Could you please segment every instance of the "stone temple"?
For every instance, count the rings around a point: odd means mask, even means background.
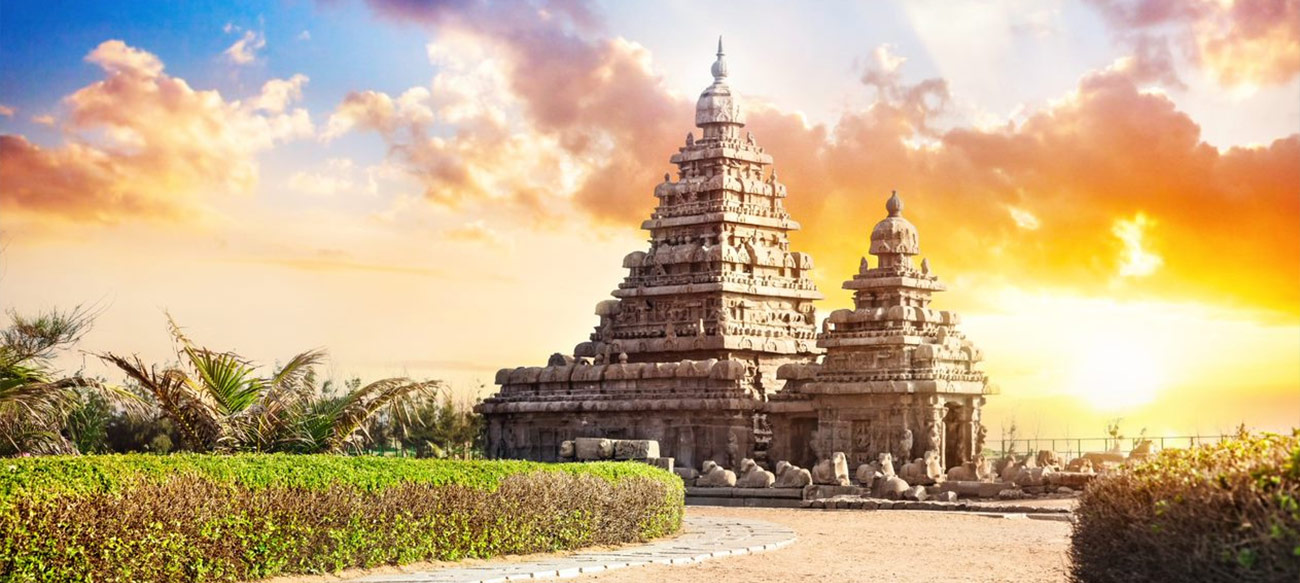
[[[844,286],[855,291],[856,310],[837,310],[818,332],[813,301],[823,298],[810,278],[812,257],[790,249],[788,234],[799,227],[782,206],[787,193],[765,151],[744,128],[744,116],[727,82],[727,65],[720,41],[712,78],[696,104],[695,131],[669,160],[678,168],[653,189],[659,205],[642,227],[651,233],[649,250],[629,253],[622,262],[629,275],[595,311],[600,320],[589,339],[576,345],[572,356],[554,353],[545,367],[506,368],[496,374],[500,391],[478,405],[487,422],[487,454],[491,457],[556,461],[562,442],[582,437],[657,440],[662,455],[680,466],[697,468],[706,460],[734,469],[745,457],[807,464],[841,450],[860,463],[880,452],[901,452],[904,437],[908,454],[934,449],[955,464],[971,458],[981,434],[978,425],[986,377],[974,368],[980,353],[956,331],[957,316],[928,308],[931,293],[944,289],[923,261],[920,271],[910,264],[918,252],[916,228],[900,215],[902,204],[896,196],[889,201],[890,214],[872,233],[871,253],[880,259],[875,269],[864,259],[859,273]],[[771,455],[761,456],[770,439]]]

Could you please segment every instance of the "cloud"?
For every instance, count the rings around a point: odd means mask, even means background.
[[[1176,46],[1193,63],[1207,70],[1224,86],[1254,85],[1273,85],[1286,83],[1300,74],[1300,0],[1239,0],[1228,2],[1217,0],[1090,0],[1121,39],[1140,47],[1160,44],[1166,52],[1169,46]]]
[[[324,170],[317,172],[297,171],[288,178],[288,185],[290,189],[307,194],[321,196],[330,196],[343,191],[349,190],[354,187],[355,183],[352,177],[355,165],[352,160],[344,158],[334,158],[327,160]]]
[[[6,163],[0,166],[0,208],[32,218],[59,218],[77,221],[114,222],[129,217],[179,220],[202,205],[207,194],[250,193],[259,175],[255,155],[283,142],[313,135],[313,126],[305,109],[285,110],[288,103],[298,98],[305,76],[268,82],[261,93],[245,101],[228,101],[215,91],[194,90],[185,80],[165,74],[163,64],[155,55],[112,39],[97,46],[85,59],[103,69],[105,78],[73,92],[61,101],[66,111],[65,142],[57,147],[43,148],[18,135],[5,135],[0,143]]]
[[[296,36],[297,40],[302,41],[310,41],[312,37],[309,30],[303,30]]]
[[[1120,277],[1139,277],[1148,276],[1155,272],[1163,263],[1162,257],[1153,253],[1146,248],[1147,232],[1154,227],[1154,222],[1143,213],[1139,212],[1130,219],[1115,219],[1112,228],[1112,234],[1122,242],[1123,246],[1118,273]]]
[[[443,234],[444,238],[450,241],[486,244],[493,247],[512,247],[512,241],[487,225],[484,220],[469,221],[458,227],[445,230]]]
[[[1264,147],[1220,150],[1202,140],[1199,126],[1164,95],[1142,88],[1172,71],[1165,47],[1154,46],[1080,79],[1075,89],[1057,101],[1020,113],[1013,123],[972,125],[955,118],[947,83],[941,78],[907,80],[905,57],[889,46],[878,47],[861,79],[876,98],[868,107],[847,110],[831,125],[810,125],[802,116],[753,99],[744,101],[751,131],[771,155],[791,194],[786,206],[809,229],[794,236],[794,245],[817,256],[819,285],[834,297],[843,272],[856,266],[866,246],[863,231],[881,217],[889,191],[898,188],[922,234],[922,246],[939,275],[968,281],[1054,288],[1120,297],[1170,296],[1264,307],[1300,314],[1300,235],[1292,224],[1300,212],[1300,136],[1290,135]],[[420,18],[438,28],[434,57],[445,59],[424,103],[434,112],[433,121],[413,122],[390,96],[358,94],[341,103],[339,128],[366,128],[388,136],[391,158],[427,186],[427,198],[439,203],[506,202],[519,209],[540,208],[543,225],[566,213],[624,228],[644,218],[654,203],[650,193],[689,126],[691,100],[673,95],[654,73],[646,50],[623,39],[576,33],[578,25],[564,18],[536,19],[537,4],[499,8],[489,19],[482,4],[443,3],[419,8],[371,1],[384,15]],[[1135,248],[1116,235],[1116,223],[1143,216]],[[1247,237],[1224,222],[1253,226]],[[572,164],[568,171],[546,176],[557,163]]]
[[[256,61],[256,52],[265,47],[266,42],[262,32],[249,30],[244,32],[241,38],[224,51],[223,55],[232,63],[236,65],[246,65]]]
[[[0,116],[7,117],[12,117],[15,113],[15,108],[1,104],[0,105]]]
[[[31,117],[31,121],[38,124],[52,127],[57,122],[53,116],[47,114],[44,114]]]

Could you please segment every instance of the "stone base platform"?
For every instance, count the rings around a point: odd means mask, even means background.
[[[799,508],[804,500],[804,488],[746,488],[724,487],[686,487],[686,504],[704,506],[788,508]]]

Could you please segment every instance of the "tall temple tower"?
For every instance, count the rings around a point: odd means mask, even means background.
[[[782,205],[788,191],[769,167],[773,160],[744,128],[743,113],[727,82],[727,66],[721,40],[712,70],[713,82],[703,91],[696,105],[695,123],[701,135],[691,132],[670,161],[678,168],[653,190],[659,205],[642,227],[651,233],[649,250],[627,254],[622,265],[630,272],[609,299],[595,306],[599,321],[589,340],[576,345],[573,356],[554,354],[546,367],[502,369],[496,377],[501,390],[479,406],[488,423],[488,454],[494,457],[554,460],[560,442],[578,437],[659,439],[662,455],[676,457],[679,465],[695,467],[707,458],[729,466],[753,454],[757,418],[768,393],[776,391],[776,370],[784,364],[811,362],[818,355],[814,301],[822,298],[811,279],[812,257],[789,249],[788,233],[799,228]]]
[[[983,432],[979,418],[985,395],[991,392],[986,375],[977,367],[983,353],[960,332],[958,314],[929,308],[933,293],[946,290],[924,259],[918,268],[911,259],[920,253],[918,234],[914,225],[902,216],[903,203],[895,192],[886,203],[888,216],[875,225],[870,236],[870,254],[878,258],[875,268],[863,257],[858,272],[842,286],[854,292],[855,310],[838,309],[826,319],[817,345],[828,350],[821,364],[793,364],[778,370],[778,377],[788,382],[766,405],[774,436],[770,456],[804,465],[837,451],[847,453],[851,467],[874,460],[881,453],[889,453],[899,462],[922,457],[926,451],[936,451],[947,468],[970,460],[982,448]]]
[[[813,261],[808,254],[790,251],[788,233],[799,228],[782,205],[788,191],[767,168],[773,160],[748,132],[742,136],[743,115],[727,83],[727,66],[720,39],[716,61],[712,64],[713,83],[703,91],[696,105],[695,124],[703,133],[697,140],[693,131],[670,161],[678,167],[676,180],[668,173],[654,191],[659,205],[642,227],[651,233],[650,250],[632,252],[623,259],[629,274],[610,299],[596,306],[600,321],[590,340],[575,347],[575,355],[609,361],[626,352],[629,362],[659,362],[686,359],[732,359],[745,362],[759,396],[770,388],[778,365],[815,356],[816,321],[813,301],[822,298],[809,276]]]

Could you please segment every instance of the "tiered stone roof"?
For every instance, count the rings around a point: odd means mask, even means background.
[[[647,411],[665,408],[738,413],[758,410],[780,364],[812,360],[817,356],[814,300],[822,298],[811,278],[812,257],[790,249],[788,233],[799,228],[782,205],[788,189],[769,168],[773,159],[744,128],[743,114],[727,82],[725,55],[720,42],[712,71],[714,81],[700,94],[694,119],[701,135],[691,132],[670,161],[678,170],[653,189],[659,205],[641,227],[651,232],[649,250],[632,252],[623,259],[628,274],[609,299],[595,306],[600,322],[588,339],[575,347],[573,356],[555,354],[546,367],[522,367],[498,371],[496,381],[502,388],[479,408],[489,414],[583,411]]]
[[[946,288],[930,270],[928,260],[915,267],[911,259],[920,252],[916,227],[902,216],[903,203],[895,192],[886,205],[889,214],[872,229],[870,253],[878,259],[875,268],[863,257],[858,272],[842,286],[854,291],[855,310],[838,309],[828,317],[816,344],[827,351],[821,364],[791,364],[780,367],[778,378],[790,380],[782,391],[773,396],[773,401],[802,400],[813,394],[909,393],[986,394],[988,390],[987,376],[977,367],[984,355],[960,330],[958,313],[929,308],[933,294]]]
[[[809,255],[789,249],[788,233],[799,228],[782,205],[788,190],[768,168],[773,160],[749,133],[742,134],[744,116],[728,85],[726,60],[720,44],[713,70],[714,82],[701,94],[696,107],[696,124],[703,134],[697,139],[693,131],[670,161],[679,168],[675,178],[669,173],[653,192],[659,204],[642,227],[651,233],[650,249],[627,254],[623,265],[630,273],[612,294],[616,299],[599,303],[596,312],[602,319],[588,341],[576,346],[575,355],[610,361],[623,352],[633,361],[660,361],[684,358],[750,358],[766,354],[814,356],[816,327],[813,301],[822,297],[809,275],[814,263]]]

